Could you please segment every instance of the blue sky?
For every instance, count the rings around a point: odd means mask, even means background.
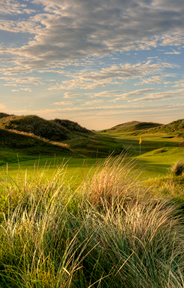
[[[59,118],[72,120],[90,129],[102,129],[109,128],[115,125],[133,120],[165,123],[184,118],[184,61],[183,57],[184,37],[184,4],[182,0],[53,0],[0,0],[0,111],[12,114],[21,115],[35,114],[47,119]]]

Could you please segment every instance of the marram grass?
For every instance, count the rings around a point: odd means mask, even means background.
[[[172,199],[159,197],[149,189],[142,187],[137,181],[131,170],[133,164],[129,162],[122,155],[114,158],[109,158],[98,168],[90,174],[74,192],[65,180],[66,172],[66,167],[58,168],[52,180],[47,180],[44,176],[44,171],[37,171],[32,178],[26,176],[15,180],[6,175],[1,175],[0,188],[0,287],[31,288],[96,287],[184,287],[184,226],[182,213]]]

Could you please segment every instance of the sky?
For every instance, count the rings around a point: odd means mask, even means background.
[[[46,119],[68,119],[74,121],[87,128],[97,130],[110,128],[118,124],[136,120],[161,123],[165,124],[180,119],[184,119],[184,58],[183,54],[184,42],[184,0],[63,0],[0,0],[0,112],[18,115],[37,115]]]

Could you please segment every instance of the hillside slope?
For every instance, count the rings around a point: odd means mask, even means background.
[[[111,133],[111,132],[115,133],[128,132],[138,132],[140,131],[149,129],[157,127],[161,127],[163,125],[159,123],[146,122],[132,121],[131,122],[127,122],[122,124],[117,125],[109,129],[101,131],[102,132],[107,132]]]
[[[0,113],[0,119],[6,117],[11,116],[8,114],[4,113]]]
[[[53,143],[35,136],[24,135],[19,132],[14,132],[3,129],[0,128],[0,165],[11,162],[17,162],[17,154],[20,160],[24,160],[32,158],[38,159],[38,157],[43,155],[52,156],[60,155],[64,157],[69,156],[69,157],[73,156],[73,152],[70,150],[68,145],[60,143]]]
[[[77,123],[67,120],[62,120],[58,119],[52,120],[46,120],[37,116],[33,115],[23,116],[13,116],[15,115],[6,117],[0,119],[0,128],[3,128],[7,130],[15,130],[21,132],[31,133],[37,136],[54,141],[60,141],[67,140],[79,137],[79,136],[88,137],[92,132],[82,127]]]
[[[179,119],[181,120],[174,121],[166,125],[157,123],[147,122],[132,121],[117,125],[109,129],[101,131],[109,134],[124,133],[128,134],[133,136],[141,134],[145,134],[145,133],[149,134],[155,133],[153,134],[160,133],[167,134],[169,138],[170,137],[184,137],[184,119]]]
[[[155,133],[165,133],[170,134],[174,136],[180,137],[184,137],[184,119],[179,119],[181,120],[174,121],[168,124],[164,125],[163,125],[160,127],[154,128],[150,130],[150,132]]]

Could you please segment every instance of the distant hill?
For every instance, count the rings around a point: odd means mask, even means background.
[[[58,119],[52,120],[46,120],[37,116],[33,115],[23,116],[18,116],[12,115],[14,116],[7,116],[3,118],[0,119],[0,128],[13,131],[14,130],[21,132],[31,133],[37,136],[53,141],[60,141],[67,140],[79,137],[80,136],[86,137],[90,134],[92,134],[93,133],[89,130],[80,126],[78,123],[67,120],[62,120]]]
[[[0,113],[0,119],[6,117],[11,116],[8,114],[4,113]]]
[[[131,121],[132,122],[128,122],[121,124],[117,125],[107,130],[103,130],[102,132],[120,132],[129,131],[131,132],[136,131],[145,130],[153,128],[162,126],[162,124],[157,123],[147,122]]]
[[[163,125],[160,127],[154,128],[150,130],[151,132],[156,133],[165,133],[173,135],[173,136],[184,137],[184,119],[179,119],[181,120],[174,121],[168,124],[164,125]]]
[[[101,132],[110,133],[108,134],[125,133],[131,135],[135,135],[147,133],[164,133],[168,135],[168,137],[184,137],[184,118],[180,120],[174,121],[166,125],[158,123],[146,122],[132,121],[117,125],[111,128],[106,130],[102,130]]]

